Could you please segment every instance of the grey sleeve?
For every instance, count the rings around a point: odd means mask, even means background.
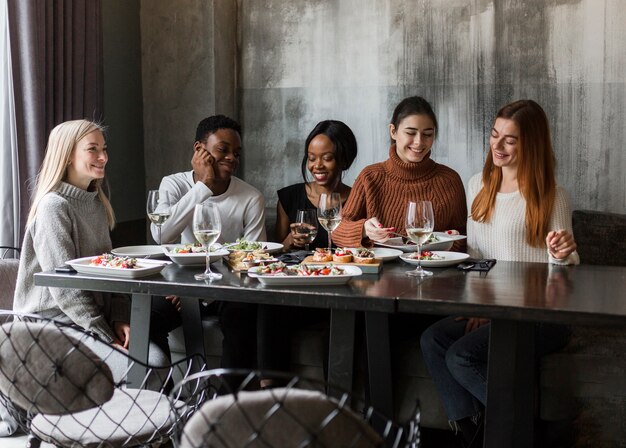
[[[64,203],[41,203],[39,208],[33,236],[34,249],[38,261],[43,271],[51,270],[68,260],[75,259],[77,255],[77,243],[73,238],[73,230],[72,221],[69,210]],[[53,288],[48,288],[59,309],[78,325],[101,336],[105,341],[110,342],[114,339],[114,334],[92,292],[75,289]]]

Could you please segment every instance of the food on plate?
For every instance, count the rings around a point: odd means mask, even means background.
[[[332,261],[342,263],[347,263],[352,262],[353,258],[353,255],[351,251],[347,249],[338,248],[332,256]]]
[[[198,253],[204,253],[206,252],[205,248],[199,243],[197,242],[193,244],[187,244],[181,247],[177,247],[173,248],[170,252],[179,254]]]
[[[328,262],[333,261],[333,257],[331,252],[327,249],[321,248],[317,248],[314,253],[313,256],[313,261],[318,262]]]
[[[421,257],[419,257],[417,253],[413,253],[408,257],[411,258],[416,259],[421,258],[421,260],[443,260],[446,258],[442,256],[434,253],[434,252],[424,250],[424,251],[421,252]]]
[[[317,266],[303,265],[288,266],[281,262],[276,262],[260,268],[256,272],[261,275],[284,276],[304,276],[308,277],[313,276],[331,276],[344,275],[346,270],[338,266],[332,265]]]
[[[123,269],[133,269],[137,268],[137,259],[129,257],[121,257],[110,254],[105,253],[92,259],[90,262],[90,265],[103,267]]]
[[[263,245],[259,242],[248,241],[244,239],[237,239],[235,243],[229,244],[225,246],[230,250],[249,251],[253,251],[257,250],[264,249]]]
[[[447,230],[443,233],[446,233],[448,235],[458,235],[461,233],[457,230]]]
[[[427,242],[424,244],[427,244],[439,242],[439,238],[433,233],[432,233],[429,238]]]
[[[263,250],[259,249],[251,252],[247,251],[234,251],[229,253],[228,258],[228,262],[234,269],[239,270],[243,270],[248,268],[255,264],[254,262],[260,263],[264,260],[268,260],[273,259],[271,255]]]
[[[357,263],[370,264],[374,264],[376,261],[374,252],[366,248],[358,248],[355,253],[353,257],[354,262]]]

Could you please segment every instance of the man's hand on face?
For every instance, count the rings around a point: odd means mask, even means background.
[[[191,162],[195,177],[195,180],[203,182],[207,187],[211,188],[215,181],[215,171],[214,166],[215,160],[203,146],[197,141],[194,149],[194,153]]]

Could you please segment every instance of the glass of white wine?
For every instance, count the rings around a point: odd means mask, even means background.
[[[305,250],[309,251],[309,244],[314,241],[317,235],[318,227],[318,223],[316,210],[310,209],[297,210],[296,221],[296,226],[295,231],[301,238],[305,240]]]
[[[193,218],[193,232],[196,239],[202,244],[206,251],[206,267],[205,272],[194,276],[196,280],[208,280],[210,281],[222,279],[222,274],[218,273],[212,272],[210,266],[210,258],[211,246],[216,242],[220,235],[221,231],[221,219],[217,208],[213,203],[204,202],[195,206]]]
[[[341,214],[342,210],[341,199],[339,193],[322,193],[319,200],[317,214],[319,223],[328,231],[328,247],[331,252],[332,243],[331,232],[337,228],[341,221]]]
[[[169,218],[171,213],[169,195],[166,191],[162,192],[158,190],[151,190],[148,192],[147,205],[147,213],[150,220],[157,227],[158,235],[158,239],[157,243],[161,246],[161,227]]]
[[[416,201],[408,203],[406,218],[406,229],[407,235],[417,246],[417,269],[407,272],[407,275],[423,277],[434,275],[431,271],[424,270],[421,265],[421,247],[429,238],[433,231],[434,227],[434,215],[431,201]]]

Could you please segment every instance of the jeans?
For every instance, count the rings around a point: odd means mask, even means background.
[[[477,415],[486,403],[488,359],[490,324],[485,325],[465,335],[466,320],[455,321],[456,315],[441,320],[430,326],[421,336],[420,343],[423,357],[440,396],[449,419],[454,421]],[[535,356],[541,356],[563,347],[569,339],[569,329],[564,326],[536,324],[535,329]]]

